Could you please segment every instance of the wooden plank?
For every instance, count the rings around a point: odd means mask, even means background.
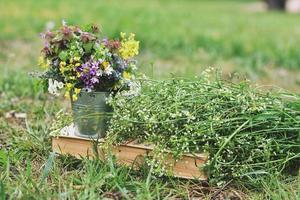
[[[93,142],[85,139],[72,138],[72,137],[69,138],[65,136],[63,137],[52,137],[52,148],[54,152],[61,154],[67,154],[72,155],[78,158],[86,157],[93,158],[95,155],[93,149]],[[203,180],[207,178],[198,168],[206,162],[207,157],[204,155],[198,156],[184,155],[182,159],[176,162],[171,159],[167,162],[174,163],[172,169],[174,176],[183,178],[192,179],[194,178]],[[137,144],[131,145],[126,144],[114,147],[113,153],[116,157],[118,162],[125,165],[130,166],[138,167],[143,161],[144,156],[152,152],[150,148],[144,148],[144,145],[138,146]],[[99,151],[98,155],[102,158],[105,156]]]
[[[87,157],[91,158],[95,157],[93,146],[93,141],[87,138],[82,138],[78,137],[71,133],[72,134],[56,136],[52,137],[52,148],[54,152],[65,155],[69,154],[78,158]],[[190,179],[206,180],[207,178],[203,172],[199,169],[207,160],[207,155],[203,154],[198,154],[194,155],[188,154],[184,155],[181,159],[175,162],[170,153],[166,161],[171,166],[170,170],[171,169],[175,177]],[[131,142],[113,147],[113,153],[116,158],[118,163],[137,168],[142,164],[145,156],[152,153],[153,145],[144,144],[140,144],[135,141],[131,141]],[[98,155],[100,159],[104,159],[105,157],[104,153],[100,149],[103,140],[98,140]]]
[[[62,154],[66,154],[74,156],[77,158],[86,157],[93,157],[94,155],[92,147],[92,143],[86,140],[82,140],[73,138],[61,137],[52,137],[52,150],[57,153]]]

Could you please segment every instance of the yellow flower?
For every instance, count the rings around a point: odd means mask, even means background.
[[[60,67],[62,67],[66,66],[66,62],[62,61],[60,63]]]
[[[80,57],[74,57],[75,62],[76,61],[79,61],[80,59]]]
[[[77,64],[79,65],[69,64],[67,66],[65,62],[61,62],[60,64],[60,68],[58,69],[62,72],[61,73],[65,75],[65,73],[71,72],[75,72],[76,69],[75,66],[80,66],[80,63]],[[71,77],[70,79],[72,79]]]
[[[70,98],[70,91],[74,88],[73,93],[72,96],[71,95],[73,101],[76,101],[78,98],[78,94],[80,93],[81,89],[79,88],[75,88],[73,87],[75,86],[71,83],[67,83],[65,84],[66,88],[65,98],[66,96],[66,98]]]
[[[41,55],[38,59],[38,65],[42,68],[48,68],[50,66],[51,62],[49,59],[46,59],[42,56]]]
[[[79,94],[81,90],[82,89],[76,88],[74,88],[74,92],[75,94]]]
[[[135,34],[131,33],[127,39],[125,33],[121,33],[121,39],[122,37],[121,44],[121,48],[119,50],[121,57],[125,59],[131,58],[138,54],[139,48],[139,41],[134,40]]]
[[[109,66],[109,62],[105,61],[101,63],[103,64],[102,65],[104,70],[108,68]]]
[[[126,34],[127,33],[121,32],[120,34],[121,38],[125,38]]]
[[[38,65],[42,67],[44,63],[44,57],[42,56],[41,55],[38,59]]]
[[[67,69],[63,66],[62,65],[59,69],[63,74],[66,70]]]
[[[131,74],[128,72],[124,71],[123,74],[124,79],[129,80],[131,79]]]
[[[129,40],[134,40],[135,34],[134,33],[130,33]]]
[[[72,100],[75,101],[78,99],[78,95],[74,94],[72,96]]]
[[[73,85],[74,84],[68,83],[65,84],[66,86],[67,91],[70,91],[72,89]]]
[[[78,94],[80,93],[81,89],[77,88],[74,88],[74,90],[72,96],[72,100],[75,101],[78,99]]]

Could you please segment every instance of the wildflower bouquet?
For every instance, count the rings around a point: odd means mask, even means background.
[[[72,91],[72,99],[76,100],[78,95],[82,89],[89,91],[95,91],[108,92],[126,89],[133,89],[134,83],[134,76],[136,68],[136,60],[133,58],[138,55],[139,45],[139,41],[135,41],[135,35],[131,33],[128,35],[124,33],[120,33],[120,39],[108,39],[100,36],[98,27],[94,25],[89,25],[85,27],[72,26],[68,26],[64,23],[58,30],[48,31],[40,35],[45,41],[38,64],[46,70],[41,77],[45,86],[51,94],[58,96],[63,88],[66,93],[67,98]]]

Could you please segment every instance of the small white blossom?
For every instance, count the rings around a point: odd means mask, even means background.
[[[122,92],[122,96],[137,96],[139,95],[141,90],[141,86],[139,82],[135,81],[131,81],[130,83],[129,81],[129,89],[128,91],[124,91]]]
[[[107,67],[104,71],[105,74],[110,75],[111,75],[113,71],[114,71],[112,67],[108,66],[110,67]]]
[[[54,80],[50,78],[48,81],[48,91],[51,95],[52,94],[56,96],[59,96],[59,94],[58,90],[63,88],[64,84],[61,82],[56,81],[58,80]]]
[[[102,76],[104,73],[102,69],[98,69],[100,70],[97,70],[96,75],[98,76]]]

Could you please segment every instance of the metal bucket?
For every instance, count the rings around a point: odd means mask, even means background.
[[[73,120],[76,130],[74,134],[81,137],[92,138],[101,138],[105,137],[107,128],[107,124],[109,119],[112,114],[112,108],[106,104],[106,99],[110,93],[104,92],[91,92],[81,91],[78,95],[78,99],[74,102],[71,97],[71,103],[73,114]]]

